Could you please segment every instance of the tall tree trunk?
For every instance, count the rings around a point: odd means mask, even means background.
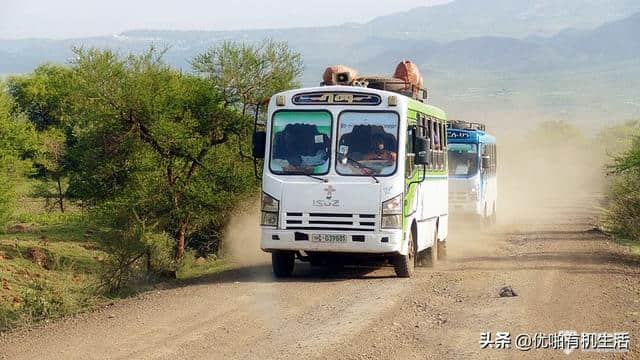
[[[185,249],[185,241],[187,226],[187,221],[182,219],[179,223],[178,239],[176,255],[176,259],[180,260],[184,257]]]
[[[61,182],[60,177],[57,178],[58,194],[58,199],[60,210],[64,213],[63,195],[62,190]]]

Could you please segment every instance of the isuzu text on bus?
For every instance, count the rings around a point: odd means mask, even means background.
[[[448,223],[448,190],[446,116],[442,110],[424,103],[427,92],[421,89],[422,79],[413,64],[407,61],[399,65],[393,78],[360,77],[351,69],[341,66],[330,67],[325,73],[323,86],[293,90],[274,95],[269,103],[265,130],[254,133],[254,158],[265,158],[262,174],[262,227],[261,248],[272,254],[273,271],[278,278],[292,275],[296,258],[314,263],[337,254],[372,255],[391,263],[399,277],[410,277],[417,262],[433,263],[444,254]]]

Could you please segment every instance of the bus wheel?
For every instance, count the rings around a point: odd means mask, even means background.
[[[437,261],[439,257],[438,251],[440,246],[439,244],[438,237],[438,228],[436,227],[433,237],[433,242],[431,247],[425,250],[426,251],[425,258],[426,261],[425,266],[430,267],[435,267],[437,263]]]
[[[292,273],[294,268],[295,262],[295,252],[291,251],[273,251],[272,254],[272,265],[273,271],[275,276],[279,278],[289,277]]]
[[[483,230],[487,230],[491,225],[491,220],[490,216],[488,212],[487,204],[485,202],[481,223]]]
[[[437,244],[437,256],[438,260],[445,260],[447,257],[447,246],[446,241],[438,241]]]
[[[394,258],[394,266],[395,272],[398,277],[408,278],[412,276],[414,271],[415,264],[416,250],[415,252],[416,246],[413,231],[409,231],[409,238],[408,251],[407,255],[396,255]]]
[[[497,219],[496,206],[494,202],[493,207],[493,211],[491,217],[491,223],[494,227],[497,223]]]

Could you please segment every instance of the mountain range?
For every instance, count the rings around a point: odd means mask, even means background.
[[[558,118],[588,124],[599,124],[603,118],[620,120],[640,114],[640,2],[632,0],[457,0],[446,4],[414,9],[381,17],[364,24],[308,28],[232,31],[189,31],[135,30],[111,36],[62,40],[32,39],[0,40],[0,74],[28,72],[43,62],[66,62],[71,56],[71,48],[75,46],[116,48],[123,52],[140,52],[153,43],[170,45],[165,60],[188,71],[189,59],[223,40],[258,41],[266,37],[288,42],[292,48],[302,53],[305,64],[304,85],[316,85],[325,66],[335,63],[346,63],[364,72],[389,74],[400,60],[411,59],[421,67],[433,95],[432,101],[443,105],[457,117],[477,117],[488,122],[499,118],[501,125],[522,111],[537,118]]]

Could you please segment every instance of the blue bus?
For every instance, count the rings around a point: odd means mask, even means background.
[[[496,220],[497,198],[497,157],[496,138],[486,132],[486,127],[482,124],[456,120],[448,122],[447,128],[448,150],[449,191],[450,212],[455,216],[465,216],[480,220],[485,224],[494,224]]]

